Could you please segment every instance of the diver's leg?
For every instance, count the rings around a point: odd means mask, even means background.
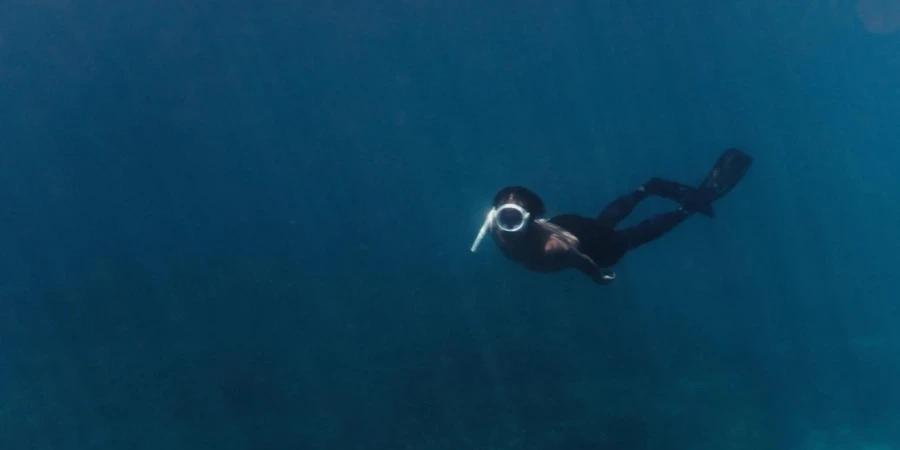
[[[659,178],[653,178],[644,185],[648,193],[678,202],[683,208],[711,217],[715,215],[711,203],[727,195],[743,178],[753,163],[753,158],[740,150],[731,148],[723,152],[701,185],[696,188],[672,181]]]
[[[621,196],[613,201],[604,208],[596,220],[605,227],[613,228],[631,213],[638,203],[650,196],[642,185],[640,188],[628,194]]]
[[[621,239],[627,249],[632,250],[637,248],[662,236],[680,224],[692,214],[691,212],[680,208],[680,209],[654,216],[644,221],[633,227],[616,231],[617,238]]]
[[[677,202],[684,208],[693,210],[702,214],[709,216],[714,215],[709,199],[703,198],[696,188],[677,182],[657,177],[653,177],[643,186],[649,194]]]
[[[683,199],[689,192],[695,190],[692,187],[657,177],[653,177],[635,191],[617,198],[606,207],[597,218],[600,223],[611,228],[613,228],[630,214],[639,203],[650,196],[655,196],[672,200],[681,203]]]

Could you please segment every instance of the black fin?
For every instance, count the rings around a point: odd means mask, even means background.
[[[713,194],[712,200],[716,200],[723,197],[740,182],[751,166],[753,162],[753,158],[747,154],[737,149],[732,148],[724,151],[717,161],[713,168],[700,186],[698,190],[712,190]]]
[[[753,158],[738,149],[730,148],[723,152],[700,186],[696,188],[669,180],[658,178],[651,179],[645,186],[646,192],[678,202],[687,211],[698,213],[711,217],[715,217],[715,212],[712,207],[712,203],[728,194],[740,181],[748,171],[753,162]]]
[[[723,152],[701,185],[696,189],[686,194],[681,202],[686,210],[703,214],[711,217],[715,216],[711,204],[729,193],[743,178],[753,163],[753,158],[747,154],[737,149],[731,148]]]

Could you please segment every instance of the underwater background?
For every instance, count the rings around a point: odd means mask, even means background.
[[[900,280],[900,208],[900,0],[623,1],[269,0],[175,1],[5,0],[0,12],[0,449],[31,449],[690,449],[887,450],[900,448]],[[517,183],[538,191],[552,213],[596,214],[609,201],[657,175],[697,184],[724,148],[735,146],[755,156],[755,164],[740,186],[716,204],[717,218],[694,217],[669,234],[625,257],[613,286],[599,287],[575,271],[536,276],[505,260],[489,240],[474,254],[468,251],[496,190]],[[648,200],[628,221],[638,220],[672,205]]]

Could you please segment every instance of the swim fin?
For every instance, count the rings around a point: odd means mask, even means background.
[[[747,154],[737,149],[726,149],[717,161],[715,165],[699,188],[700,190],[711,189],[716,193],[715,200],[723,197],[734,188],[747,172],[753,163],[753,158]]]
[[[727,195],[742,179],[753,163],[753,158],[741,150],[730,148],[723,152],[705,179],[698,188],[688,193],[681,202],[685,209],[712,217],[715,215],[710,203]]]

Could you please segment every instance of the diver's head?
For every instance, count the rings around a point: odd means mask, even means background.
[[[492,203],[493,208],[489,211],[481,230],[472,248],[474,252],[481,240],[488,231],[496,231],[506,238],[515,239],[525,235],[531,223],[540,218],[547,212],[541,199],[532,191],[526,188],[517,186],[510,186],[502,189],[496,194]]]
[[[502,189],[496,194],[492,203],[495,212],[494,219],[494,225],[504,232],[513,232],[524,231],[531,221],[541,218],[546,212],[546,208],[538,195],[529,189],[518,186],[510,186]]]

